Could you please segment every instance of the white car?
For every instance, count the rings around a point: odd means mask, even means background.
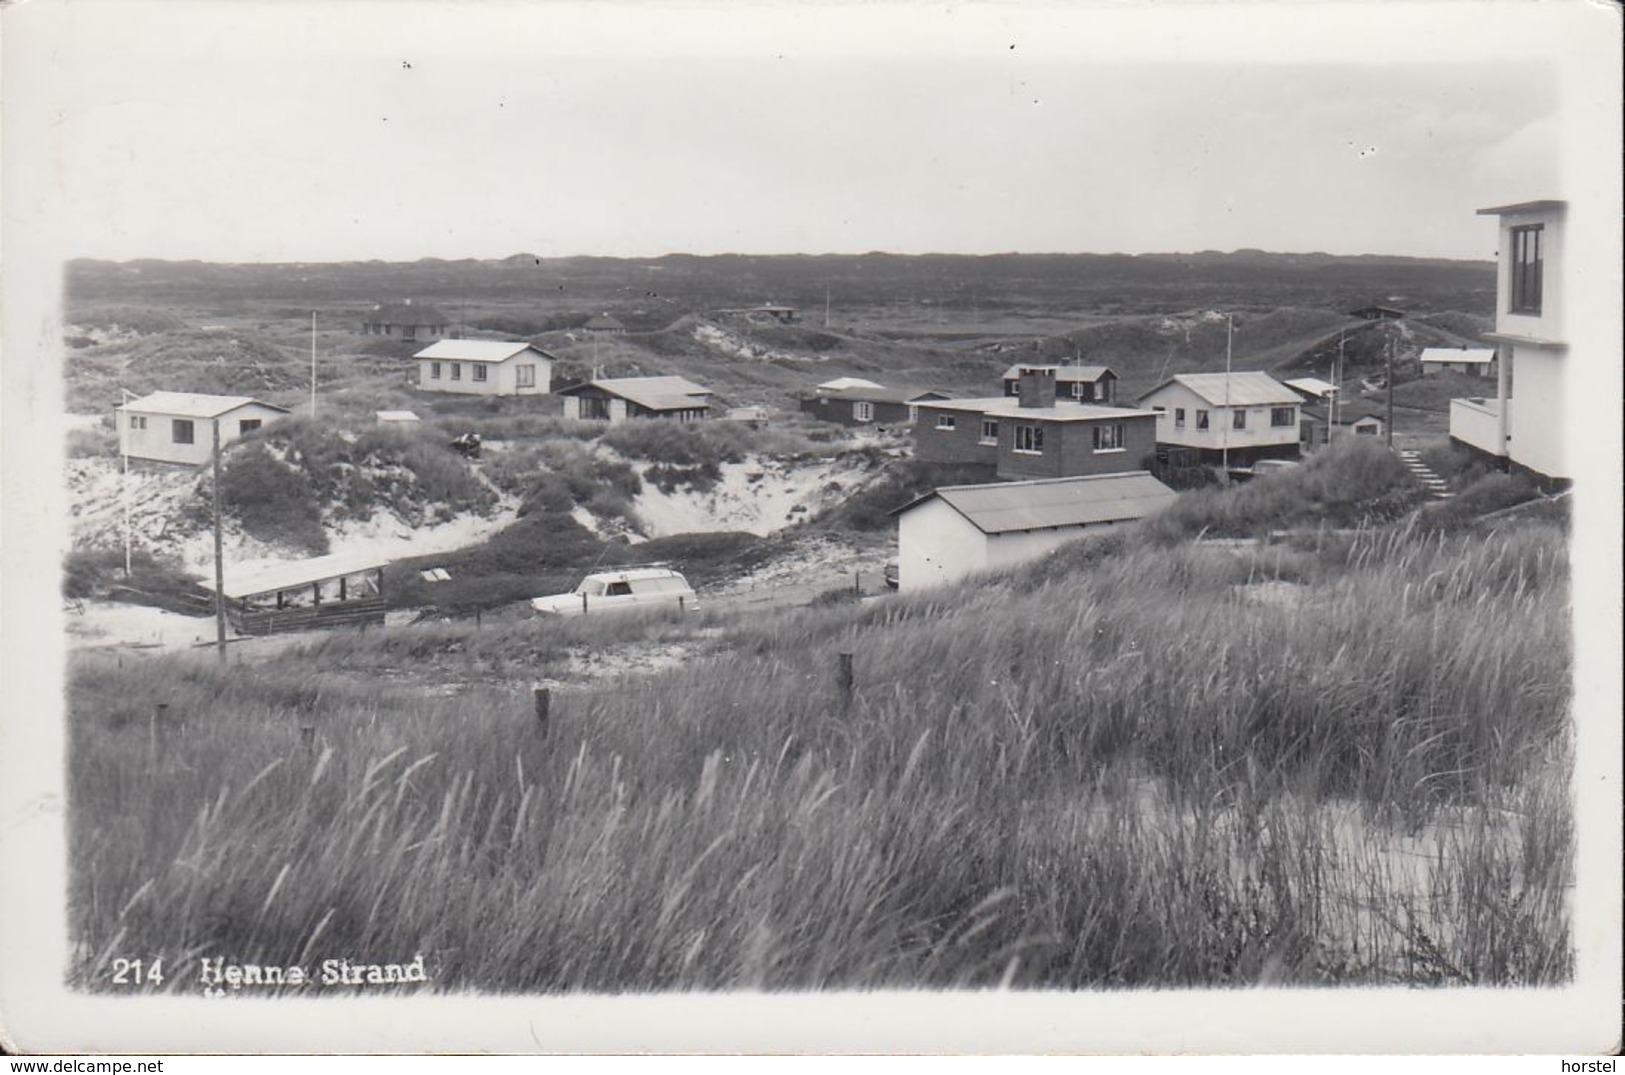
[[[575,615],[622,610],[672,608],[682,611],[695,610],[698,605],[696,594],[682,574],[668,567],[654,565],[620,568],[588,575],[572,592],[533,599],[531,605],[539,613],[553,615]]]

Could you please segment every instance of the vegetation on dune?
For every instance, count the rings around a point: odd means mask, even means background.
[[[500,632],[453,627],[335,636],[254,666],[160,657],[119,668],[107,659],[77,658],[71,680],[73,923],[83,953],[74,980],[97,987],[116,948],[166,954],[180,983],[200,953],[286,966],[328,950],[423,952],[437,990],[618,991],[684,988],[1044,987],[1350,983],[1557,984],[1573,974],[1565,893],[1573,862],[1567,795],[1567,568],[1562,530],[1537,523],[1492,534],[1426,535],[1414,528],[1369,530],[1269,548],[1156,547],[1127,535],[979,587],[732,621],[703,616],[716,658],[604,689],[556,693],[546,737],[532,716],[529,686],[538,671],[628,638],[671,639],[677,624],[521,623]],[[373,665],[456,684],[443,693],[355,679]],[[833,670],[836,652],[855,653],[856,691],[845,701]],[[147,725],[157,701],[186,731]]]
[[[113,599],[189,615],[209,610],[213,593],[202,588],[194,577],[144,550],[131,550],[130,571],[126,577],[123,551],[110,549],[74,549],[64,561],[63,596],[70,600]]]
[[[1379,443],[1350,437],[1311,457],[1302,466],[1255,478],[1241,485],[1200,487],[1181,495],[1173,505],[1147,521],[1146,533],[1153,541],[1175,543],[1205,534],[1214,537],[1249,537],[1306,523],[1345,527],[1385,522],[1400,518],[1420,504],[1426,495],[1396,456]]]

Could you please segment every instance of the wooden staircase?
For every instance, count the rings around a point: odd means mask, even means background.
[[[1421,484],[1432,499],[1445,500],[1452,498],[1455,494],[1448,489],[1447,483],[1422,461],[1418,452],[1412,449],[1401,449],[1397,454],[1404,465]]]

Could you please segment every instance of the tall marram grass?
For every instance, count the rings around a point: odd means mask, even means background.
[[[674,624],[517,625],[510,635],[436,627],[409,653],[395,632],[298,649],[256,664],[157,658],[120,668],[103,656],[77,659],[71,681],[75,981],[98,988],[112,956],[133,950],[167,954],[175,990],[196,988],[198,957],[309,967],[321,958],[408,959],[422,951],[435,988],[498,991],[960,987],[1060,988],[1288,983],[1559,983],[1573,974],[1565,892],[1570,880],[1567,573],[1562,532],[1540,524],[1483,536],[1370,531],[1251,551],[1124,542],[977,587],[741,620],[708,614],[695,624],[691,661],[668,672],[556,692],[545,737],[532,714],[530,680],[558,671],[559,651],[681,641]],[[834,672],[838,653],[855,655],[856,690],[844,698]]]

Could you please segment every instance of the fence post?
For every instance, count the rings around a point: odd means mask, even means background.
[[[476,611],[476,629],[478,630],[482,628],[482,610],[477,608]]]
[[[584,591],[581,595],[582,607],[583,616],[588,612],[588,596]]]
[[[854,572],[854,585],[853,583],[854,594],[861,596],[860,572],[856,570]]]
[[[549,731],[550,713],[550,689],[545,687],[533,687],[533,706],[541,737],[545,739]]]
[[[838,653],[837,684],[843,711],[850,710],[853,698],[854,684],[853,654],[846,652]]]

